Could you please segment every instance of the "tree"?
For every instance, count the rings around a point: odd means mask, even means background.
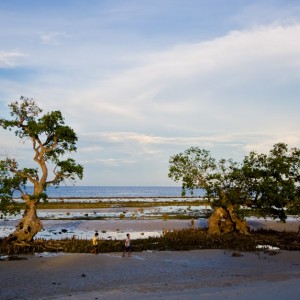
[[[241,169],[244,181],[244,187],[243,187],[251,200],[251,207],[258,209],[263,216],[270,216],[285,221],[288,213],[293,214],[299,214],[300,212],[300,149],[294,148],[288,149],[287,145],[283,143],[278,143],[273,146],[268,155],[264,154],[259,154],[253,151],[244,159]]]
[[[259,154],[253,151],[247,156],[246,156],[241,164],[228,160],[222,159],[218,162],[211,156],[209,151],[194,146],[181,153],[170,157],[169,177],[177,182],[182,180],[182,186],[183,196],[187,189],[193,191],[196,187],[205,190],[205,197],[211,204],[214,210],[213,215],[208,219],[209,233],[216,233],[236,231],[243,233],[248,233],[248,227],[243,217],[241,208],[247,207],[258,210],[264,216],[269,216],[285,221],[287,212],[286,209],[294,213],[299,213],[300,199],[299,187],[300,181],[300,150],[296,148],[289,150],[286,144],[280,143],[273,146],[269,155]]]
[[[9,104],[10,112],[12,119],[8,120],[3,118],[0,119],[0,126],[4,129],[10,130],[15,129],[15,135],[22,140],[31,142],[33,149],[33,160],[37,167],[35,168],[19,168],[17,161],[13,158],[7,158],[0,161],[0,192],[1,202],[0,209],[3,214],[12,213],[16,212],[16,208],[13,202],[13,193],[18,190],[21,194],[21,198],[25,203],[25,208],[23,216],[17,226],[15,231],[5,240],[9,242],[14,241],[22,241],[29,242],[42,228],[42,224],[37,215],[36,210],[39,202],[47,199],[46,190],[48,186],[57,186],[64,181],[68,179],[73,181],[77,178],[82,179],[83,175],[83,168],[80,164],[76,164],[75,160],[65,156],[69,153],[77,151],[76,145],[77,137],[74,131],[70,127],[66,125],[60,111],[54,111],[41,115],[42,111],[32,99],[21,97],[19,101]],[[26,190],[26,184],[33,184],[33,193],[29,194]],[[49,171],[51,168],[53,173],[49,180]]]

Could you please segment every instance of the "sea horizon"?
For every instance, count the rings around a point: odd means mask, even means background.
[[[48,198],[63,198],[61,197],[69,198],[73,197],[80,198],[107,197],[182,197],[182,188],[179,186],[115,186],[75,185],[70,186],[62,186],[56,187],[50,186],[46,191]],[[203,190],[195,189],[192,195],[189,191],[186,192],[186,196],[203,196]],[[26,191],[30,194],[33,190],[33,186],[27,186]],[[15,192],[14,197],[19,197],[19,193]]]

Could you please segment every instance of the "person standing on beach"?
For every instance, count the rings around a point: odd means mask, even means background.
[[[97,254],[98,250],[97,252],[98,248],[97,250],[98,242],[98,235],[99,235],[97,231],[96,231],[93,237],[92,242],[93,248],[92,253]]]
[[[124,242],[124,247],[123,256],[122,254],[123,258],[125,256],[125,252],[128,252],[128,257],[132,256],[131,255],[131,242],[130,235],[131,234],[127,233],[126,238]]]
[[[191,224],[191,228],[194,229],[195,229],[195,223],[193,218],[192,217]]]

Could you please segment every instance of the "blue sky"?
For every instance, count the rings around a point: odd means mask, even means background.
[[[150,1],[130,0],[70,0],[44,1],[0,0],[0,109],[2,118],[8,116],[7,104],[23,96],[33,98],[44,111],[61,110],[66,122],[79,134],[78,151],[73,157],[85,167],[85,175],[81,185],[175,185],[167,176],[169,158],[193,145],[210,151],[215,158],[232,158],[239,161],[250,151],[267,152],[276,142],[284,142],[291,146],[300,147],[300,1],[272,0],[154,0]],[[0,157],[16,156],[22,166],[32,161],[31,144],[21,144],[14,135],[0,130]]]

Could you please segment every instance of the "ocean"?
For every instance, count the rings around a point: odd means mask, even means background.
[[[181,187],[177,187],[155,186],[60,186],[58,187],[49,187],[46,192],[49,198],[63,198],[61,197],[70,198],[74,197],[79,198],[107,197],[113,197],[111,198],[120,197],[181,197]],[[203,191],[199,189],[194,191],[193,195],[187,192],[186,196],[203,196]],[[32,186],[27,187],[27,192],[32,192]],[[19,197],[16,193],[15,197]]]

